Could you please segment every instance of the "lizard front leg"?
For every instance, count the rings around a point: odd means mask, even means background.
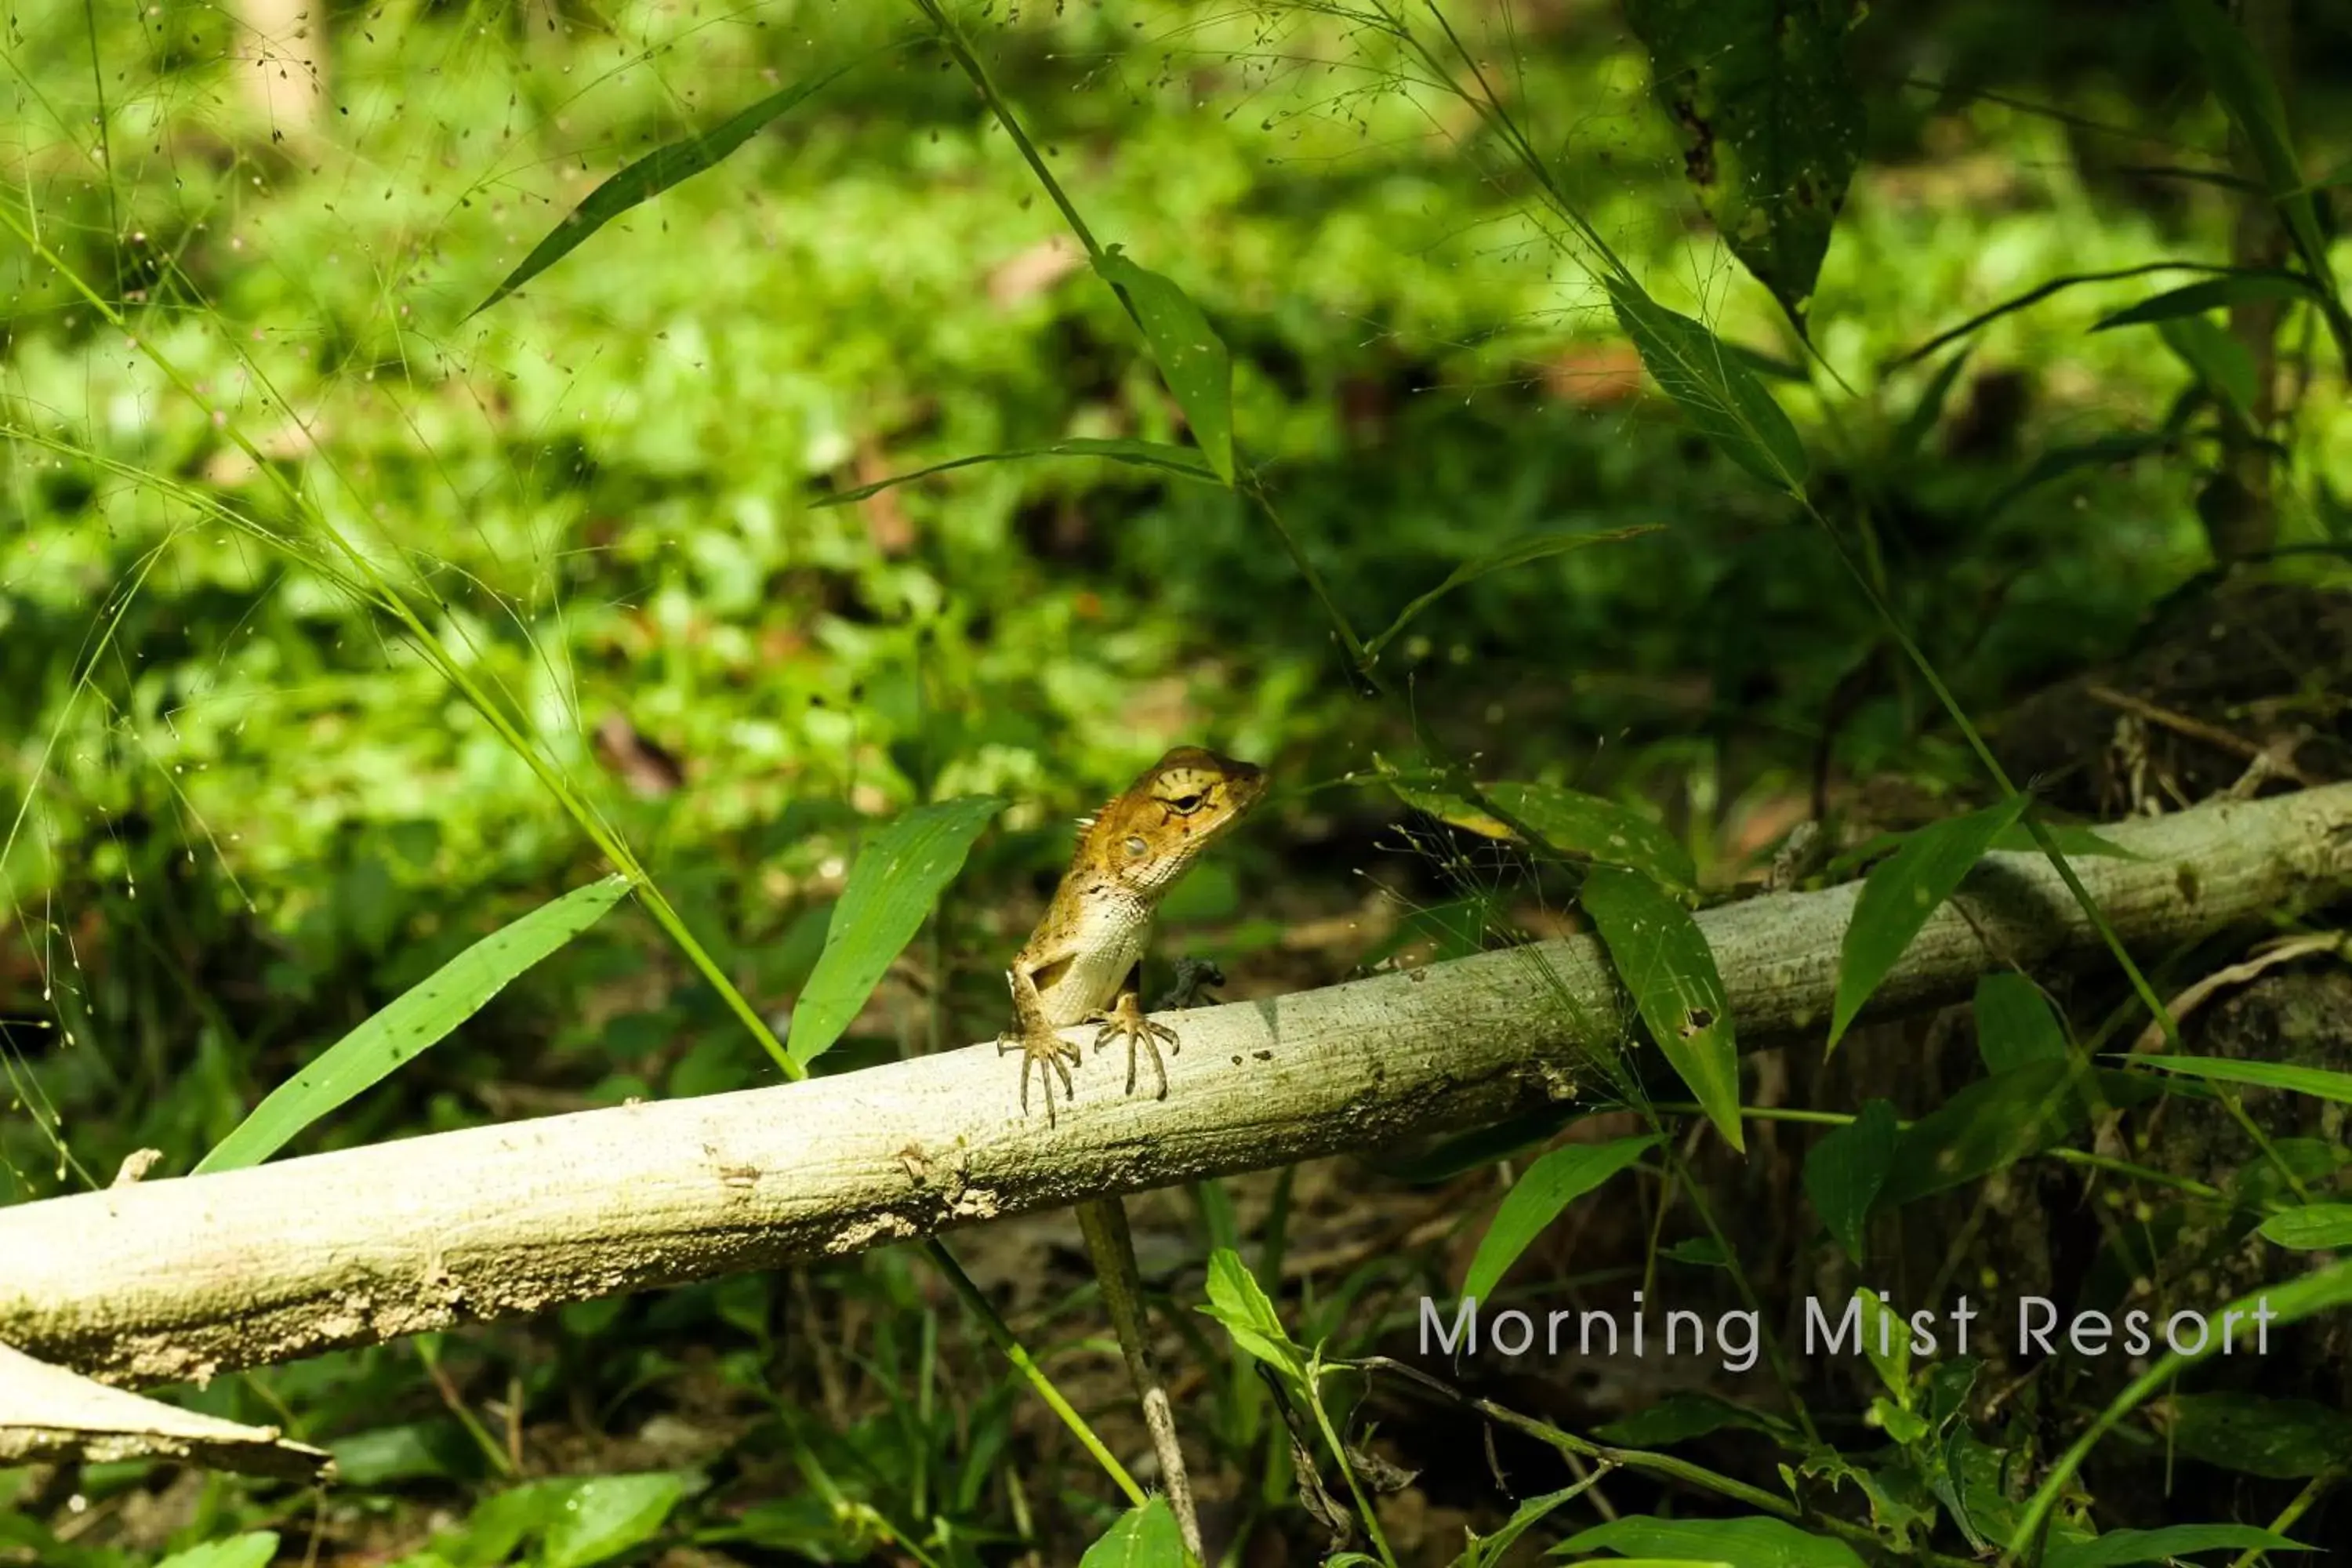
[[[1155,1099],[1165,1099],[1167,1091],[1165,1064],[1158,1046],[1164,1041],[1171,1053],[1181,1052],[1181,1042],[1176,1029],[1146,1017],[1142,1011],[1137,986],[1140,964],[1131,973],[1111,1009],[1090,1015],[1085,1021],[1100,1025],[1094,1043],[1098,1052],[1112,1041],[1124,1037],[1128,1045],[1128,1070],[1126,1092],[1132,1095],[1137,1083],[1139,1047],[1149,1051],[1158,1082]]]
[[[1039,1067],[1050,1127],[1055,1125],[1053,1081],[1055,1073],[1061,1078],[1066,1103],[1075,1098],[1070,1068],[1084,1060],[1079,1048],[1066,1041],[1045,1021],[1044,1001],[1035,980],[1036,973],[1068,955],[1057,952],[1036,954],[1025,949],[1014,960],[1007,974],[1014,1014],[1014,1026],[999,1037],[1000,1056],[1016,1050],[1022,1052],[1021,1102],[1024,1117],[1028,1114],[1030,1077]]]

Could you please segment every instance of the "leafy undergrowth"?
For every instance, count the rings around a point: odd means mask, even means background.
[[[1043,13],[386,5],[309,17],[35,6],[12,16],[0,637],[5,643],[0,1162],[12,1202],[98,1186],[141,1148],[165,1176],[563,1110],[752,1087],[995,1035],[1003,974],[1067,852],[1067,823],[1169,743],[1208,741],[1276,769],[1271,809],[1170,899],[1163,944],[1218,962],[1242,998],[1589,927],[1624,984],[1595,1096],[1545,1120],[1150,1196],[1137,1215],[1214,1559],[1478,1564],[1534,1556],[1747,1563],[2273,1562],[2345,1538],[2347,996],[2343,942],[2318,910],[2082,974],[2005,969],[1930,1020],[1854,1020],[1987,850],[2108,855],[2083,825],[2352,773],[2340,490],[2352,483],[2332,204],[2352,105],[2313,59],[2188,0],[2122,42],[2011,4],[1953,5],[1899,25],[1843,7],[1208,8],[1118,2]],[[81,1564],[1176,1562],[1175,1517],[1130,1499],[992,1342],[1004,1329],[1128,1468],[1149,1450],[1065,1215],[908,1247],[226,1375],[173,1398],[331,1448],[341,1476],[323,1491],[138,1460],[0,1470],[0,1562]],[[1694,904],[1863,879],[1820,1040],[1745,1054]],[[2153,1327],[2139,1350],[1907,1340],[1969,1293]],[[1568,1313],[1692,1340],[1643,1356],[1512,1349],[1507,1324]],[[2234,1361],[2166,1331],[2266,1291],[2279,1352]],[[1800,1350],[1816,1307],[1867,1351]]]

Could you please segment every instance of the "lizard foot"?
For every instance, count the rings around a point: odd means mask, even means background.
[[[1050,1030],[1040,1028],[1025,1034],[1010,1032],[998,1037],[1000,1056],[1017,1050],[1022,1053],[1021,1103],[1024,1118],[1029,1112],[1029,1086],[1032,1073],[1043,1064],[1044,1070],[1037,1074],[1044,1085],[1044,1096],[1050,1126],[1055,1125],[1053,1086],[1055,1074],[1060,1075],[1066,1104],[1074,1099],[1074,1085],[1069,1068],[1083,1061],[1082,1051]]]
[[[1088,1016],[1085,1021],[1100,1024],[1095,1043],[1097,1052],[1114,1039],[1124,1037],[1128,1045],[1128,1073],[1126,1093],[1132,1094],[1136,1087],[1139,1047],[1149,1050],[1159,1085],[1155,1098],[1164,1099],[1168,1090],[1165,1066],[1159,1046],[1164,1040],[1171,1053],[1181,1050],[1179,1037],[1173,1028],[1149,1019],[1142,1013],[1136,994],[1124,993],[1110,1010]]]

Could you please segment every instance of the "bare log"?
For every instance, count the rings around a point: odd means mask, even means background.
[[[1406,1134],[1490,1121],[1577,1094],[1595,1054],[1622,1048],[1623,1006],[1591,942],[1574,937],[1178,1016],[1184,1039],[1165,1100],[1126,1097],[1116,1057],[1090,1059],[1057,1126],[1020,1112],[1014,1068],[985,1045],[792,1086],[604,1110],[418,1138],[204,1177],[156,1181],[0,1210],[0,1342],[121,1384],[177,1381],[349,1345],[866,1247],[1009,1215],[1377,1145]],[[2254,803],[2222,803],[2108,831],[2141,858],[2083,858],[2076,868],[2116,928],[2136,948],[2171,944],[2315,901],[2352,879],[2352,784]],[[1957,903],[1936,913],[1877,996],[1877,1016],[1958,999],[1988,967],[2064,963],[2097,953],[2098,938],[2038,856],[1996,853],[1973,872]],[[1744,1042],[1752,1047],[1822,1030],[1855,886],[1734,903],[1702,914]]]

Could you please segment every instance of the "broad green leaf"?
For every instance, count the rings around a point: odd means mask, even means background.
[[[1813,1207],[1847,1254],[1857,1265],[1864,1260],[1867,1218],[1887,1180],[1899,1134],[1895,1117],[1887,1100],[1874,1099],[1867,1101],[1855,1120],[1822,1138],[1808,1153],[1803,1167],[1803,1183]]]
[[[1728,1427],[1751,1429],[1784,1441],[1790,1431],[1784,1422],[1706,1393],[1686,1392],[1670,1394],[1633,1415],[1598,1427],[1593,1434],[1605,1443],[1622,1447],[1653,1448],[1670,1446]]]
[[[1580,1484],[1527,1500],[1514,1512],[1508,1520],[1491,1535],[1481,1537],[1472,1534],[1466,1550],[1454,1560],[1450,1568],[1493,1568],[1503,1562],[1512,1547],[1526,1531],[1562,1504],[1580,1494],[1586,1489]]]
[[[2225,1468],[2277,1479],[2305,1479],[2324,1472],[2352,1452],[2352,1415],[2309,1400],[2268,1398],[2252,1394],[2222,1392],[2176,1396],[2171,1402],[2170,1440],[2180,1455]]]
[[[1812,1534],[1780,1520],[1768,1517],[1671,1520],[1631,1515],[1588,1530],[1553,1549],[1554,1555],[1607,1548],[1629,1554],[1673,1560],[1720,1560],[1738,1564],[1740,1568],[1864,1568],[1863,1560],[1841,1542]]]
[[[2208,1080],[2280,1089],[2352,1105],[2352,1074],[2280,1063],[2156,1054],[2132,1056],[2132,1065]]]
[[[793,1009],[788,1050],[804,1067],[835,1045],[891,963],[914,936],[946,887],[961,870],[972,842],[1006,803],[995,796],[965,796],[911,808],[873,836],[859,854],[828,925],[823,952]]]
[[[2297,1250],[2327,1250],[2352,1247],[2352,1203],[2319,1203],[2271,1215],[2260,1227],[2262,1236],[2280,1246]]]
[[[1085,1552],[1079,1568],[1181,1568],[1185,1562],[1181,1533],[1173,1513],[1163,1498],[1154,1494],[1142,1506],[1129,1509]]]
[[[512,980],[594,923],[629,889],[629,879],[615,873],[545,904],[471,945],[336,1042],[270,1094],[194,1168],[199,1173],[246,1168],[267,1160],[298,1134],[444,1038],[498,994]]]
[[[2165,319],[2156,324],[2158,335],[2214,399],[2242,422],[2251,420],[2256,388],[2256,370],[2250,348],[2206,316],[2193,315]]]
[[[1891,1207],[1970,1181],[2065,1140],[2084,1120],[2081,1098],[2071,1087],[2074,1063],[2063,1059],[2032,1063],[1969,1085],[1899,1135],[1890,1173],[1880,1200]]]
[[[1804,447],[1788,416],[1751,371],[1701,322],[1660,306],[1630,277],[1612,276],[1605,282],[1616,317],[1651,374],[1697,430],[1750,474],[1774,487],[1793,492],[1801,488],[1809,468]]]
[[[569,1492],[571,1481],[551,1478],[510,1487],[478,1501],[457,1530],[435,1536],[434,1548],[457,1568],[494,1568],[508,1562],[524,1541],[545,1531]]]
[[[2334,292],[2326,244],[2318,225],[2315,201],[2295,153],[2281,93],[2242,34],[2210,0],[2175,0],[2175,14],[2218,99],[2245,142],[2297,249],[2326,291]]]
[[[632,163],[601,184],[532,248],[523,259],[468,316],[480,313],[518,289],[623,214],[725,159],[766,125],[853,69],[906,45],[902,40],[866,54],[823,76],[782,89],[761,100],[706,132],[667,144]]]
[[[685,1492],[684,1478],[672,1472],[592,1477],[572,1482],[551,1513],[542,1542],[540,1568],[584,1568],[617,1557],[655,1536]]]
[[[1755,277],[1774,295],[1801,335],[1807,333],[1807,306],[1859,153],[1864,122],[1862,97],[1846,62],[1845,37],[1852,17],[1850,0],[1626,0],[1626,20],[1651,57],[1653,91],[1678,132],[1686,175],[1717,231]]]
[[[812,509],[818,510],[855,503],[895,487],[944,472],[982,464],[1036,458],[1066,457],[1093,458],[1173,473],[1185,478],[1215,483],[1220,478],[1195,449],[1139,439],[1072,437],[1041,446],[968,456],[934,464],[809,500]]]
[[[1738,1058],[1728,1000],[1710,947],[1689,910],[1639,871],[1597,863],[1589,868],[1580,899],[1653,1037],[1718,1131],[1735,1150],[1745,1151],[1738,1096]]]
[[[1937,907],[1950,898],[2000,831],[2017,822],[2028,801],[2021,793],[1978,812],[1928,825],[1909,836],[1896,851],[1871,870],[1857,899],[1843,942],[1829,1044],[1832,1049]]]
[[[1912,1396],[1910,1375],[1910,1331],[1903,1316],[1890,1308],[1877,1293],[1866,1288],[1858,1288],[1853,1294],[1861,1300],[1860,1326],[1862,1349],[1889,1394],[1893,1395],[1899,1409],[1908,1412]]]
[[[2013,971],[1998,971],[1979,979],[1973,1004],[1979,1055],[1990,1073],[1997,1074],[2034,1061],[2064,1060],[2069,1051],[2063,1026],[2040,989],[2026,976]]]
[[[1455,588],[1486,575],[1599,543],[1614,542],[1663,531],[1663,524],[1643,524],[1607,531],[1564,531],[1528,535],[1457,566],[1445,579],[1408,604],[1388,628],[1370,640],[1366,646],[1366,657],[1376,657],[1424,608]]]
[[[2187,1524],[2150,1530],[2118,1530],[2091,1540],[2053,1543],[2043,1559],[2044,1568],[2133,1568],[2137,1565],[2164,1563],[2190,1553],[2228,1549],[2261,1548],[2271,1551],[2310,1552],[2313,1548],[2257,1526],[2242,1524]]]
[[[1633,869],[1681,891],[1694,888],[1696,874],[1686,847],[1661,825],[1641,812],[1601,797],[1548,784],[1504,782],[1486,786],[1483,794],[1540,837],[1547,847],[1564,854]]]
[[[2313,300],[2315,294],[2307,279],[2296,274],[2271,269],[2248,269],[2170,289],[2101,319],[2090,330],[2095,332],[2132,325],[2154,322],[2178,317],[2197,315],[2239,304],[2269,300]]]
[[[2066,858],[2109,858],[2141,860],[2147,858],[2118,845],[2092,829],[2082,826],[2043,822],[2040,825]],[[1997,835],[1991,847],[1999,850],[2025,853],[2041,852],[2028,824],[2021,821]]]
[[[1133,262],[1115,245],[1093,262],[1097,274],[1123,293],[1133,310],[1167,384],[1185,416],[1194,439],[1218,476],[1230,485],[1235,475],[1232,418],[1231,363],[1227,349],[1197,306],[1176,283]]]
[[[1262,1287],[1235,1250],[1221,1247],[1211,1252],[1206,1282],[1207,1304],[1197,1309],[1223,1325],[1240,1348],[1295,1383],[1304,1377],[1306,1352],[1290,1339]]]
[[[1477,1246],[1459,1295],[1486,1300],[1512,1265],[1571,1202],[1598,1187],[1631,1164],[1658,1142],[1654,1135],[1641,1135],[1601,1144],[1571,1143],[1551,1150],[1529,1165],[1508,1190]]]
[[[173,1554],[159,1562],[154,1568],[267,1568],[276,1555],[279,1539],[276,1531],[256,1531],[198,1545]]]

